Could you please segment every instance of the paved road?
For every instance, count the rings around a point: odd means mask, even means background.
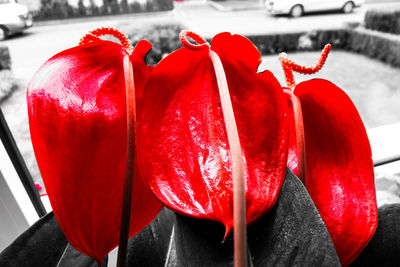
[[[219,11],[200,0],[191,2],[176,2],[176,7],[174,11],[161,13],[133,15],[124,15],[98,19],[82,20],[65,22],[44,26],[36,26],[30,29],[23,35],[14,37],[1,43],[9,46],[13,62],[13,72],[21,84],[21,88],[2,104],[2,108],[13,132],[28,164],[35,177],[39,177],[31,147],[27,120],[25,94],[25,88],[36,70],[50,57],[60,51],[76,45],[80,38],[89,31],[100,26],[109,26],[114,27],[125,23],[140,25],[152,22],[163,23],[173,21],[180,22],[188,28],[204,36],[210,37],[221,31],[228,31],[245,35],[252,34],[258,34],[275,32],[304,31],[312,29],[331,28],[341,27],[343,23],[352,22],[362,22],[367,6],[356,10],[351,14],[342,14],[334,13],[309,15],[296,19],[291,19],[287,17],[272,17],[263,9],[229,12]]]

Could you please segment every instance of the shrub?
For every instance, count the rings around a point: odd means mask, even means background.
[[[314,31],[310,33],[309,32],[309,37],[312,41],[312,48],[307,50],[318,50],[322,49],[325,45],[329,43],[336,49],[347,49],[348,47],[348,41],[350,34],[350,30],[344,29],[339,29],[335,30],[324,30]]]
[[[0,103],[4,100],[14,91],[18,88],[18,85],[15,78],[13,74],[10,70],[0,70]]]
[[[15,78],[12,72],[11,71],[11,59],[8,47],[6,46],[0,46],[0,103],[6,98],[15,90],[19,87],[18,86]]]
[[[151,0],[149,4],[153,6],[153,10],[156,11],[163,11],[172,10],[173,8],[173,1],[175,0],[153,0],[152,2]]]
[[[330,43],[336,48],[346,49],[347,45],[347,41],[349,37],[349,31],[345,29],[341,29],[337,30],[319,30],[308,32],[303,32],[279,34],[274,34],[255,36],[247,36],[255,45],[263,55],[276,54],[281,52],[302,51],[309,51],[322,49],[326,43]]]
[[[11,69],[11,60],[9,50],[7,46],[0,46],[0,71],[6,69]]]
[[[259,50],[261,54],[276,54],[284,51],[285,52],[296,51],[298,46],[299,39],[302,33],[297,33],[274,34],[255,36],[247,36],[254,44]]]
[[[179,40],[179,34],[184,28],[182,24],[176,23],[168,23],[164,24],[149,24],[145,26],[140,28],[128,24],[117,26],[123,33],[127,34],[134,46],[140,40],[146,40],[150,42],[153,46],[152,50],[151,50],[146,57],[147,64],[155,64],[159,62],[164,56],[181,47],[182,46]]]
[[[366,28],[370,29],[389,33],[400,34],[400,9],[396,9],[390,8],[392,9],[383,9],[371,10],[367,11],[365,16],[364,23]]]

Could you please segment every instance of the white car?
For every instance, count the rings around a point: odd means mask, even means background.
[[[361,6],[364,0],[266,0],[265,5],[267,9],[270,13],[275,15],[280,14],[288,14],[294,17],[298,17],[302,16],[305,12],[312,12],[332,10],[341,10],[345,13],[349,13],[353,11],[353,8]]]
[[[32,15],[29,13],[28,8],[24,5],[20,4],[15,0],[0,0],[0,40],[4,40],[8,36],[20,32],[33,25]]]

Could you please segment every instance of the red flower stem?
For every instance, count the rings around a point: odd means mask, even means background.
[[[289,59],[286,53],[281,53],[279,56],[284,71],[287,84],[287,87],[293,90],[295,86],[296,85],[294,80],[293,71],[304,74],[313,74],[319,71],[322,67],[326,61],[326,60],[331,48],[331,44],[326,44],[321,53],[321,55],[316,65],[312,67],[307,67],[300,65],[296,64],[293,60]]]
[[[99,37],[102,36],[106,35],[110,35],[116,38],[120,41],[122,46],[124,47],[128,54],[132,54],[133,50],[133,47],[128,37],[119,31],[113,28],[109,28],[103,27],[104,28],[99,28],[92,31],[83,36],[79,42],[79,45],[84,45],[90,42],[100,39]]]
[[[129,236],[129,231],[131,212],[132,192],[134,172],[134,168],[136,144],[135,131],[136,133],[136,107],[135,92],[133,72],[133,68],[129,58],[129,56],[125,56],[123,61],[126,93],[127,119],[127,155],[125,180],[123,201],[120,232],[117,262],[117,267],[124,267],[126,262],[127,247]]]
[[[287,58],[287,54],[285,53],[281,53],[279,57],[281,64],[283,68],[286,80],[287,86],[289,88],[293,91],[293,90],[295,86],[295,82],[293,74],[293,70],[286,64],[289,59]]]
[[[325,63],[331,48],[331,44],[327,44],[323,49],[320,57],[316,65],[312,67],[307,67],[300,65],[296,64],[293,60],[289,59],[286,53],[281,53],[279,57],[283,68],[287,84],[287,87],[291,90],[285,90],[286,94],[290,96],[291,103],[293,108],[295,129],[296,135],[296,152],[298,171],[298,175],[301,181],[305,184],[306,182],[306,171],[305,150],[304,127],[302,111],[301,104],[297,96],[293,93],[296,85],[293,74],[293,71],[304,74],[312,74],[318,72],[322,67]]]
[[[179,38],[183,46],[191,49],[196,50],[200,49],[205,45],[209,46],[209,45],[206,40],[199,35],[195,33],[190,31],[185,30],[180,33]],[[197,44],[192,43],[188,41],[188,37],[194,40]]]
[[[243,161],[239,135],[233,110],[226,78],[222,63],[218,55],[210,49],[209,54],[213,64],[217,80],[223,115],[231,154],[232,162],[233,195],[234,221],[234,267],[245,267],[247,262],[246,233],[246,210],[245,187],[243,169]]]

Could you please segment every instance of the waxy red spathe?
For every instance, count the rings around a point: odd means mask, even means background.
[[[231,163],[228,141],[223,118],[216,76],[209,53],[212,49],[221,59],[227,80],[238,129],[244,162],[247,223],[251,223],[271,208],[277,199],[286,172],[287,138],[287,124],[285,99],[278,82],[270,72],[257,73],[257,68],[261,61],[261,55],[251,42],[242,36],[222,33],[214,37],[211,47],[205,44],[195,48],[189,46],[181,48],[168,56],[155,67],[145,89],[143,100],[144,105],[138,135],[140,140],[139,151],[143,171],[149,185],[158,198],[168,207],[180,213],[193,217],[218,221],[224,224],[228,233],[233,225],[233,207]]]
[[[361,252],[371,239],[377,226],[377,204],[375,196],[374,173],[371,150],[366,131],[361,119],[354,105],[348,96],[338,87],[329,81],[321,79],[314,79],[295,85],[292,70],[309,75],[319,70],[323,65],[330,48],[328,45],[324,50],[318,64],[312,68],[306,68],[295,64],[284,55],[280,58],[285,71],[289,89],[284,89],[288,99],[290,122],[289,154],[288,165],[303,182],[325,222],[342,264],[346,266],[352,262]]]
[[[105,255],[118,244],[121,220],[122,201],[127,154],[127,110],[125,81],[128,77],[124,76],[132,63],[135,82],[136,97],[139,104],[146,77],[152,69],[144,63],[144,58],[151,46],[147,41],[140,42],[130,56],[124,46],[95,38],[89,42],[84,40],[84,44],[64,51],[49,59],[37,72],[28,86],[27,97],[31,136],[36,157],[54,212],[65,235],[71,244],[77,249],[101,263]],[[160,204],[140,178],[140,174],[135,167],[133,191],[130,236],[138,232],[154,219],[161,208]]]

